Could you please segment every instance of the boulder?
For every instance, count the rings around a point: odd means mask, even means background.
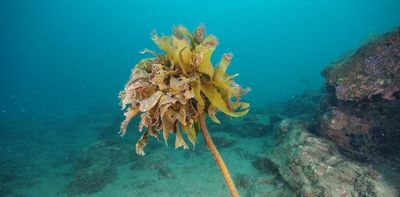
[[[367,43],[361,47],[354,53],[341,60],[331,64],[322,73],[326,79],[326,87],[328,94],[322,101],[317,120],[316,130],[318,134],[326,137],[334,142],[346,153],[360,159],[376,162],[380,161],[385,157],[396,157],[399,153],[400,145],[397,141],[400,136],[400,64],[400,27],[393,31],[385,34],[378,38]]]
[[[375,97],[386,100],[395,100],[400,89],[400,28],[398,28],[393,31],[385,34],[378,38],[369,42],[360,48],[353,54],[342,59],[332,64],[325,69],[322,74],[326,79],[327,88],[336,95],[337,99],[344,101],[361,101],[365,99],[371,100]]]
[[[269,152],[267,157],[270,161],[264,163],[272,169],[278,169],[278,176],[282,178],[289,186],[301,196],[336,196],[340,197],[345,196],[383,196],[388,197],[400,196],[395,186],[388,184],[381,173],[368,166],[351,159],[341,154],[338,150],[335,144],[328,140],[311,133],[303,126],[304,124],[297,121],[290,121],[289,131],[284,133],[280,132],[276,135],[281,135],[282,140]]]

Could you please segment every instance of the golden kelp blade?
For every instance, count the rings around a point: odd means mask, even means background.
[[[233,104],[233,108],[236,109],[244,110],[245,109],[250,108],[250,104],[245,102],[236,102],[234,103]]]
[[[179,39],[185,39],[192,40],[192,35],[183,25],[179,25],[179,26],[173,28],[173,35]]]
[[[196,81],[191,83],[195,98],[196,98],[197,104],[197,110],[200,112],[204,111],[205,105],[205,103],[201,95],[201,91],[200,80],[201,79],[197,78]]]
[[[192,125],[185,125],[187,126],[182,126],[183,131],[186,133],[188,139],[191,143],[193,146],[194,148],[197,140],[196,131],[193,127]]]
[[[176,137],[175,144],[175,148],[178,148],[183,147],[184,149],[188,149],[188,146],[184,140],[181,134],[181,133],[177,127],[176,130]]]
[[[159,37],[155,32],[152,36],[152,39],[155,44],[162,50],[168,53],[172,51],[172,48],[171,43],[172,45],[171,38],[169,36],[165,36]]]
[[[191,55],[186,53],[190,52],[188,51],[190,48],[190,43],[188,40],[184,39],[181,40],[174,37],[172,37],[172,46],[169,52],[167,53],[173,54],[172,59],[174,63],[175,64],[182,67],[186,66],[189,62],[188,63],[187,55]],[[185,52],[185,53],[184,59],[181,60],[185,60],[184,62],[180,62],[180,57],[185,49],[187,49]],[[184,64],[185,63],[187,64]]]
[[[245,111],[236,112],[230,111],[221,96],[212,84],[202,84],[201,87],[201,93],[202,91],[207,98],[208,98],[212,105],[216,107],[217,109],[230,116],[235,117],[239,117],[245,115],[250,110],[248,109],[243,110]]]
[[[217,117],[216,116],[216,108],[213,106],[211,105],[209,106],[207,112],[208,110],[208,115],[212,121],[218,124],[222,124],[221,123]]]
[[[221,124],[220,120],[217,118],[215,114],[208,114],[210,118],[214,123]]]
[[[188,75],[193,69],[192,65],[190,65],[191,59],[191,53],[189,48],[187,47],[183,47],[179,52],[179,64],[182,70],[185,75]]]
[[[210,35],[201,43],[201,44],[196,47],[195,51],[199,52],[201,51],[204,55],[201,62],[200,63],[197,67],[197,71],[204,73],[211,77],[212,77],[214,73],[214,69],[210,61],[212,53],[213,53],[215,49],[217,44],[217,40],[214,36]]]
[[[229,54],[224,54],[218,66],[215,70],[214,76],[213,77],[213,81],[223,81],[225,76],[226,70],[230,63],[233,56],[231,53],[227,53]]]

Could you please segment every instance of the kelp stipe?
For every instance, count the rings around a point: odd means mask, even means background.
[[[125,111],[125,120],[121,123],[120,135],[123,136],[131,119],[141,112],[141,120],[139,124],[139,130],[145,129],[141,137],[136,144],[136,152],[140,155],[145,155],[144,149],[148,142],[148,137],[152,136],[158,139],[161,131],[166,144],[170,133],[175,133],[175,148],[183,147],[188,150],[188,146],[182,136],[181,131],[186,134],[188,139],[194,147],[197,139],[197,133],[201,130],[205,141],[223,175],[232,196],[238,196],[238,193],[226,167],[208,132],[205,121],[207,114],[213,122],[220,124],[215,112],[220,111],[232,117],[239,117],[245,115],[249,110],[250,104],[240,101],[240,97],[249,90],[243,89],[232,79],[239,74],[229,75],[225,72],[232,59],[232,53],[224,54],[218,65],[214,67],[210,60],[218,42],[214,35],[206,35],[204,26],[199,26],[192,33],[182,26],[173,27],[173,35],[165,36],[152,35],[152,40],[165,53],[159,54],[146,48],[142,53],[152,53],[154,57],[141,60],[134,68],[124,90],[120,92],[121,106]]]

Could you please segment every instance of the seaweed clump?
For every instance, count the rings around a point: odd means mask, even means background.
[[[159,139],[161,133],[166,144],[168,144],[168,138],[171,133],[175,133],[175,148],[189,148],[182,136],[181,131],[186,134],[187,138],[194,147],[197,139],[197,133],[201,130],[206,143],[219,166],[233,196],[238,195],[226,168],[208,133],[204,120],[207,115],[214,122],[221,124],[216,115],[219,110],[230,117],[239,117],[245,115],[249,110],[250,105],[240,100],[241,96],[249,90],[244,89],[232,79],[239,74],[229,75],[226,71],[233,57],[231,53],[224,54],[217,66],[213,66],[210,60],[218,42],[216,37],[212,35],[206,35],[204,26],[199,26],[192,33],[182,26],[173,27],[173,35],[167,36],[160,36],[154,33],[151,38],[163,52],[162,54],[146,49],[141,53],[152,53],[154,57],[141,60],[134,68],[125,88],[120,94],[122,108],[126,109],[125,118],[121,125],[120,135],[125,135],[128,124],[134,116],[141,113],[141,120],[139,124],[139,131],[145,129],[141,137],[136,144],[136,152],[140,155],[145,155],[144,149],[148,142],[149,135]]]

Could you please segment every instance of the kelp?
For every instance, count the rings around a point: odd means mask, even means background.
[[[141,137],[136,144],[136,152],[140,155],[145,155],[144,149],[148,142],[149,135],[158,139],[161,134],[166,144],[171,133],[175,133],[175,147],[187,149],[188,147],[181,133],[185,134],[187,138],[194,148],[197,141],[198,126],[200,122],[199,118],[207,114],[213,122],[221,123],[216,114],[221,112],[229,116],[238,117],[245,115],[249,110],[250,104],[240,101],[240,97],[248,91],[242,88],[232,79],[238,74],[230,75],[225,72],[231,62],[233,55],[229,53],[223,55],[219,63],[214,66],[211,62],[211,57],[218,44],[217,38],[212,35],[206,35],[204,26],[199,26],[192,33],[183,26],[177,26],[173,28],[173,35],[160,36],[154,32],[152,39],[162,52],[161,54],[146,49],[141,53],[151,53],[154,57],[144,59],[135,65],[129,80],[125,86],[124,90],[120,92],[121,105],[125,112],[125,120],[121,123],[120,135],[125,135],[128,124],[134,116],[140,114],[139,130],[145,129]]]

